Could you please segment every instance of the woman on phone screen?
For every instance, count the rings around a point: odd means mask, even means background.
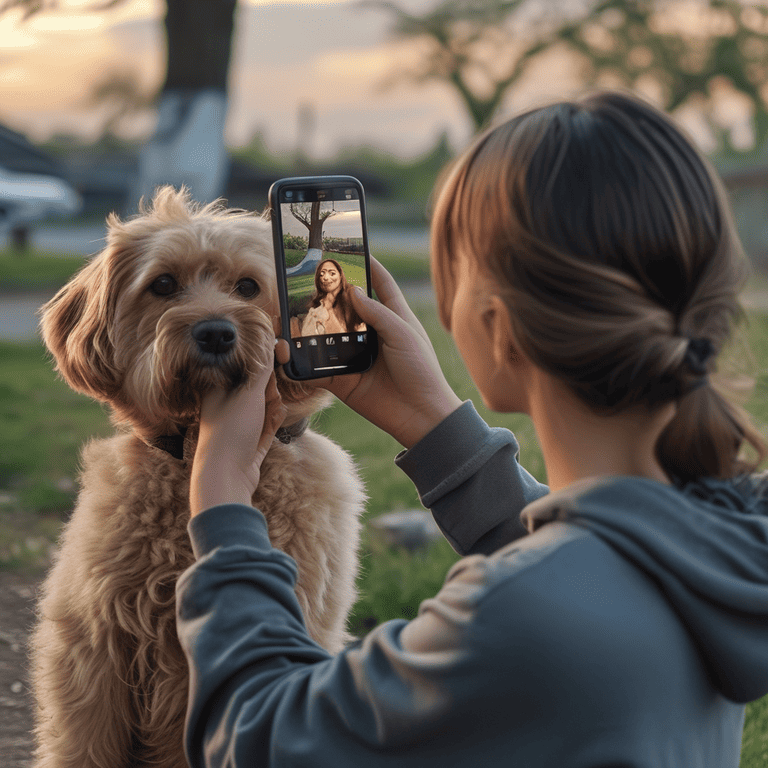
[[[311,300],[310,307],[301,327],[301,336],[311,336],[365,330],[365,326],[354,308],[349,294],[350,288],[340,264],[335,259],[325,259],[319,263],[315,273],[315,293]]]

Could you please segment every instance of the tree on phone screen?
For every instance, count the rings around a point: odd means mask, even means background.
[[[321,200],[309,203],[291,203],[290,208],[291,214],[309,230],[308,245],[308,254],[314,250],[322,253],[322,246],[323,228],[326,220],[336,213],[335,209],[325,206],[323,209]]]

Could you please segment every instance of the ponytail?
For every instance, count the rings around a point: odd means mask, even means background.
[[[692,481],[700,477],[730,478],[756,469],[766,456],[766,446],[761,434],[752,424],[749,415],[740,407],[726,399],[711,383],[690,393],[679,401],[676,414],[659,437],[656,447],[656,457],[667,474],[681,483]],[[750,461],[740,453],[745,442],[753,448],[757,458]]]

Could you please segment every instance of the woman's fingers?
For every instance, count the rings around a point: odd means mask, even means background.
[[[205,394],[202,402],[199,437],[193,462],[190,485],[190,507],[193,515],[218,504],[233,502],[249,504],[260,480],[261,465],[286,414],[277,389],[274,370],[270,370],[268,377],[260,376],[249,384],[231,392],[219,388]]]
[[[273,371],[268,382],[264,395],[264,419],[262,431],[257,447],[255,461],[259,467],[272,443],[278,429],[282,426],[287,414],[287,408],[281,399],[277,386],[276,376]]]
[[[381,303],[385,305],[412,327],[426,340],[429,340],[422,325],[409,306],[398,284],[381,263],[371,256],[371,267],[372,285]]]
[[[290,344],[286,339],[277,337],[275,347],[275,359],[279,365],[284,365],[290,361]]]
[[[417,328],[390,306],[367,297],[361,290],[356,289],[352,291],[355,307],[362,320],[375,329],[379,338],[383,343],[393,347],[403,346],[410,339]],[[413,316],[414,322],[418,324],[418,320]]]

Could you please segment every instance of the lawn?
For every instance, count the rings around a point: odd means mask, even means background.
[[[6,252],[0,251],[0,290],[7,291],[29,290],[33,289],[57,287],[65,283],[73,273],[77,271],[84,263],[83,257],[77,256],[60,256],[29,250],[24,252],[10,254]]]
[[[87,439],[111,433],[107,412],[99,405],[73,392],[57,377],[42,345],[0,343],[0,568],[38,568],[47,561],[48,551],[73,502],[76,491],[79,448]],[[425,552],[412,555],[386,546],[380,539],[366,532],[362,556],[362,570],[359,586],[360,596],[350,623],[356,633],[390,617],[412,617],[421,601],[437,592],[447,570],[458,557],[443,540]],[[337,441],[355,456],[370,494],[366,519],[389,511],[420,507],[411,483],[392,463],[401,446],[339,403],[315,417],[314,427]],[[483,407],[447,333],[441,328],[432,304],[421,300],[413,305],[432,340],[449,381],[462,398],[471,398],[491,425],[512,428],[521,443],[521,462],[538,478],[544,480],[544,466],[528,418],[488,413]],[[82,263],[81,259],[64,260],[29,254],[26,270],[0,255],[0,288],[58,285]],[[756,358],[750,366],[757,379],[757,388],[746,406],[760,423],[768,424],[768,361],[768,314],[751,313],[746,336]],[[760,768],[768,764],[768,697],[748,705],[741,768]],[[385,255],[380,258],[401,281],[425,276],[424,263],[409,256]],[[734,357],[744,360],[737,344]]]
[[[309,307],[310,301],[316,290],[314,274],[287,277],[288,290],[289,316],[305,315]],[[347,254],[332,252],[325,252],[322,258],[335,260],[340,266],[349,285],[355,285],[365,288],[366,283],[365,266],[361,254]],[[287,252],[285,256],[296,254],[297,252]]]
[[[85,263],[85,258],[80,256],[61,256],[30,250],[16,255],[0,250],[0,291],[14,291],[56,287],[60,286]],[[427,279],[429,275],[427,261],[407,253],[388,252],[384,254],[374,253],[377,258],[385,263],[388,269],[397,279],[402,281]],[[292,257],[287,266],[292,266],[300,261],[306,253],[297,251],[288,252]]]

